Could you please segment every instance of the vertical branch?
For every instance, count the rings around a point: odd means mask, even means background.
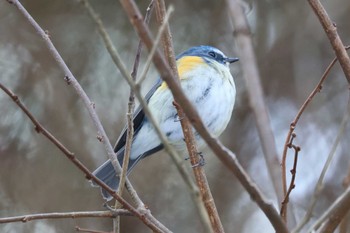
[[[251,32],[241,5],[238,0],[227,0],[227,3],[233,23],[235,29],[234,34],[238,45],[239,55],[243,72],[244,79],[245,79],[249,97],[250,105],[253,111],[262,147],[265,160],[268,170],[269,175],[279,202],[282,200],[282,186],[280,181],[281,173],[279,162],[277,154],[274,136],[271,127],[268,111],[264,101],[264,94],[261,85],[259,72],[257,66],[256,59],[251,38]]]
[[[127,172],[128,167],[131,148],[134,133],[133,114],[135,106],[135,94],[132,88],[130,87],[129,99],[128,99],[127,122],[127,133],[123,163],[121,177],[120,175],[119,191],[120,195],[123,191],[123,189]],[[143,45],[142,41],[140,39],[138,46],[131,75],[133,82],[136,82],[136,80],[139,64],[141,54]],[[153,8],[153,0],[152,0],[147,9],[144,21],[148,24],[150,19],[150,16],[152,12]]]
[[[215,203],[210,190],[204,170],[202,166],[197,166],[200,161],[199,153],[197,147],[196,140],[193,132],[192,127],[188,119],[185,115],[180,105],[175,102],[174,104],[176,108],[178,115],[181,120],[180,122],[182,127],[189,157],[192,165],[194,174],[200,193],[202,200],[206,209],[207,213],[200,211],[202,222],[203,222],[207,232],[211,232],[213,231],[219,233],[224,231],[223,227],[216,208]],[[172,37],[169,25],[167,22],[165,32],[163,35],[163,46],[164,52],[173,75],[176,82],[180,85],[180,80],[178,72],[175,58],[175,54],[173,48]],[[157,15],[161,24],[164,23],[165,12],[166,12],[164,0],[156,0],[157,6]]]
[[[127,117],[127,131],[125,147],[121,173],[118,188],[118,194],[122,196],[123,191],[126,179],[127,172],[129,164],[129,161],[134,134],[134,124],[133,120],[135,105],[135,94],[132,88],[130,86],[130,91],[128,101],[128,107],[126,115]],[[137,51],[135,58],[131,75],[133,82],[136,82],[136,79],[141,55],[143,44],[141,40],[139,40]],[[150,19],[151,14],[153,9],[154,1],[152,0],[147,8],[144,21],[148,24]],[[119,216],[113,219],[114,230],[116,233],[120,233],[120,218]],[[115,209],[119,209],[120,205],[117,201],[115,204]]]
[[[296,136],[295,134],[292,134],[292,137],[290,142],[288,146],[289,148],[293,148],[295,152],[294,156],[294,160],[293,167],[290,171],[292,175],[291,181],[287,192],[281,204],[281,206],[280,215],[283,216],[282,212],[283,213],[285,213],[291,192],[295,187],[295,182],[297,167],[298,156],[300,151],[300,147],[293,144],[293,141]]]

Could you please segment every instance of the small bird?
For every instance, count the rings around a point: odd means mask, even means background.
[[[219,49],[209,46],[202,45],[191,48],[177,56],[176,61],[181,85],[185,94],[199,113],[203,122],[211,134],[217,137],[224,131],[231,117],[235,101],[236,90],[234,81],[229,69],[229,64],[238,61],[238,58],[230,58],[226,56]],[[161,129],[166,136],[170,144],[180,153],[186,153],[186,146],[179,118],[176,110],[173,104],[173,97],[166,83],[159,79],[145,97],[148,103],[150,110],[158,122]],[[161,150],[163,146],[159,138],[152,125],[146,117],[141,106],[135,112],[133,117],[134,127],[134,134],[127,173],[128,175],[131,171],[140,160]],[[108,160],[94,171],[93,174],[113,189],[117,190],[119,183],[119,178],[114,169],[110,160]],[[115,151],[119,162],[122,167],[127,132],[125,127],[115,146]],[[195,136],[199,148],[202,148],[205,144],[203,139],[194,131]],[[112,199],[109,193],[102,189],[101,190],[103,196],[107,201]]]

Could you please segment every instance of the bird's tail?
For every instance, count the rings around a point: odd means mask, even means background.
[[[111,161],[109,160],[108,160],[104,163],[93,172],[93,174],[111,188],[111,189],[116,190],[118,189],[120,179],[118,174],[117,176]],[[101,187],[101,192],[104,199],[108,201],[112,199],[112,197],[107,191],[102,188]],[[117,152],[117,157],[120,164],[122,166],[124,154],[124,150],[121,150]],[[138,161],[138,159],[134,160],[130,159],[127,174],[129,173],[132,168]],[[92,181],[92,186],[99,187],[96,183]]]

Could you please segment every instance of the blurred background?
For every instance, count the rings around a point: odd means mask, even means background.
[[[251,0],[245,2],[245,10],[252,30],[256,54],[278,150],[280,157],[290,124],[301,105],[318,82],[322,74],[335,55],[320,24],[306,1]],[[0,82],[15,92],[38,120],[92,170],[108,159],[103,146],[96,138],[97,133],[85,108],[72,87],[67,85],[63,79],[64,75],[50,55],[42,40],[19,12],[5,1],[0,1]],[[103,202],[98,189],[92,188],[81,173],[45,137],[36,133],[32,124],[4,92],[0,92],[0,218],[34,213],[103,210]],[[83,6],[77,1],[55,1],[34,0],[22,1],[27,10],[50,35],[51,39],[73,73],[94,103],[103,125],[112,143],[117,139],[125,123],[129,88],[110,58],[92,20]],[[340,68],[337,64],[331,72],[322,89],[302,116],[296,130],[297,136],[295,143],[301,147],[297,171],[296,186],[291,195],[292,211],[291,222],[299,222],[308,206],[315,184],[339,129],[348,102],[348,85]],[[203,231],[198,215],[185,185],[168,155],[162,151],[139,164],[130,177],[138,193],[157,218],[174,232],[199,232]],[[192,46],[203,44],[216,46],[229,56],[237,56],[232,26],[225,1],[179,0],[165,2],[174,5],[175,11],[170,21],[176,54]],[[236,179],[210,151],[205,150],[206,163],[205,169],[220,216],[227,232],[274,232],[267,219]],[[236,105],[230,124],[221,138],[222,142],[236,154],[239,160],[267,197],[277,205],[276,198],[267,171],[253,117],[248,101],[239,62],[230,67],[235,79],[238,92]],[[102,19],[126,65],[131,70],[137,46],[138,39],[118,1],[92,0],[91,3]],[[313,220],[320,216],[324,211],[345,189],[342,183],[349,169],[349,125],[347,127],[325,179],[325,186],[313,215]],[[0,232],[75,232],[74,226],[104,231],[112,230],[112,221],[108,219],[64,219],[5,224],[0,225]],[[336,24],[344,44],[350,44],[350,2],[346,0],[323,1],[324,6]],[[148,231],[138,219],[131,217],[122,217],[122,232],[143,232]],[[157,73],[153,68],[142,88],[145,94],[157,77]],[[144,12],[149,1],[138,1],[140,9]],[[153,14],[150,25],[155,32],[158,26]],[[289,153],[288,171],[292,166],[293,153]]]

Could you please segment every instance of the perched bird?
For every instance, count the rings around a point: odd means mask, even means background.
[[[182,88],[187,97],[199,113],[204,123],[212,135],[219,136],[224,130],[230,120],[235,101],[236,91],[234,81],[229,69],[229,64],[238,61],[238,58],[231,58],[227,57],[219,49],[209,46],[198,46],[193,47],[182,53],[176,58],[178,71]],[[169,143],[173,145],[175,149],[181,153],[186,153],[186,146],[180,122],[175,108],[173,105],[173,97],[166,83],[159,79],[145,97],[151,111],[167,138]],[[145,115],[143,110],[140,106],[134,113],[134,135],[128,169],[128,174],[140,160],[162,149],[163,146],[152,125]],[[114,190],[118,189],[119,179],[109,159],[92,173]],[[122,166],[126,139],[126,129],[125,127],[114,148],[119,162]],[[194,131],[199,148],[203,147],[205,141]],[[102,189],[102,194],[105,199],[110,200],[111,196],[106,191]]]

